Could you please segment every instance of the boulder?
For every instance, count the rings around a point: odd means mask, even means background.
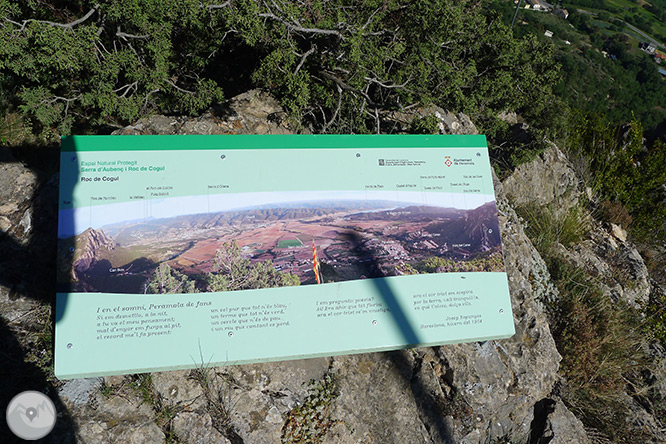
[[[511,339],[304,360],[113,377],[61,386],[60,398],[70,418],[76,438],[66,442],[97,443],[128,442],[228,442],[239,444],[274,442],[363,443],[462,443],[525,442],[529,439],[556,442],[587,442],[584,429],[558,400],[553,411],[544,416],[538,408],[540,401],[549,397],[558,378],[559,357],[542,307],[557,296],[545,264],[525,234],[522,223],[509,204],[501,184],[495,180],[506,269],[508,274],[516,333]],[[270,95],[256,89],[233,99],[224,106],[197,118],[152,116],[120,130],[115,134],[283,134],[290,131],[284,112]],[[0,227],[16,239],[13,245],[21,246],[21,234],[34,229],[31,197],[41,192],[30,171],[14,163],[1,173]],[[509,183],[507,193],[520,199],[522,190],[540,190],[544,201],[564,193],[574,194],[574,179],[560,166],[549,174],[555,184],[530,176],[536,169],[520,171]],[[468,117],[433,107],[419,111],[421,116],[432,115],[438,119],[441,133],[477,134],[476,128]],[[15,312],[3,310],[1,317],[18,316],[35,306],[12,302],[7,289],[0,292],[0,303],[11,306]],[[538,160],[542,168],[566,164],[560,153],[552,150]]]
[[[514,172],[502,182],[504,187],[507,197],[513,205],[523,206],[536,204],[541,206],[553,204],[550,209],[558,214],[565,214],[573,207],[578,205],[579,191],[579,181],[567,158],[555,145],[551,143],[550,147],[530,162],[518,166]]]
[[[160,134],[164,135],[187,134],[205,135],[224,134],[290,134],[294,132],[287,123],[286,115],[275,98],[261,90],[250,90],[231,99],[223,106],[213,110],[199,117],[192,118],[176,116],[155,115],[140,119],[134,124],[115,131],[111,134],[122,135],[141,135]]]

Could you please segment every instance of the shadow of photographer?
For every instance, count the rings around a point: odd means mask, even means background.
[[[0,148],[0,360],[0,408],[2,416],[0,431],[4,443],[23,442],[9,430],[5,420],[5,411],[12,398],[23,391],[33,390],[46,394],[55,404],[57,416],[55,427],[50,434],[36,442],[50,443],[75,442],[76,427],[70,413],[58,394],[59,382],[53,374],[53,336],[55,321],[57,229],[59,148],[55,146],[44,147],[19,146]]]

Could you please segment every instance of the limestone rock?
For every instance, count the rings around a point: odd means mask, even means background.
[[[76,379],[67,381],[60,387],[59,394],[63,399],[75,405],[85,405],[89,400],[91,395],[100,388],[103,381],[103,378],[85,378],[83,379]]]
[[[156,115],[141,119],[136,123],[125,128],[113,132],[113,134],[134,135],[159,134],[163,135],[186,134],[211,135],[216,134],[289,134],[293,133],[286,121],[286,115],[275,98],[260,90],[252,90],[233,98],[218,109],[195,118]]]
[[[439,412],[431,410],[435,406],[424,392],[420,398],[413,390],[413,364],[414,358],[408,350],[395,352],[353,355],[335,357],[332,368],[337,382],[338,397],[334,399],[331,416],[345,426],[338,426],[332,434],[325,439],[323,443],[354,443],[358,442],[381,443],[420,443],[443,442],[446,437],[445,427],[442,422],[444,418],[437,416]],[[443,436],[434,440],[420,417],[432,415],[440,429],[433,431],[433,436],[441,432]]]
[[[190,410],[201,410],[205,408],[206,400],[204,392],[201,383],[196,380],[192,371],[172,371],[170,372],[161,372],[152,374],[152,378],[153,386],[157,394],[163,398],[169,405],[176,406]]]
[[[627,240],[627,232],[621,227],[615,224],[611,223],[611,232],[614,237],[622,242],[626,242]]]
[[[69,406],[77,425],[78,433],[78,442],[88,444],[101,444],[123,442],[139,444],[160,442],[164,441],[164,433],[156,423],[152,409],[146,403],[142,403],[137,399],[130,397],[113,396],[106,398],[97,393],[95,397],[84,406]]]
[[[0,150],[0,227],[3,232],[11,236],[21,245],[25,245],[31,233],[31,215],[32,211],[31,204],[38,188],[38,174],[31,170],[15,159],[8,149],[4,148]]]
[[[534,444],[569,444],[573,443],[580,444],[588,444],[590,441],[585,432],[582,422],[572,414],[560,400],[545,399],[540,402],[535,410],[540,410],[541,423],[534,425],[536,433],[533,434],[530,442]],[[541,430],[536,430],[537,426]]]
[[[184,412],[177,415],[174,420],[172,425],[172,429],[180,440],[189,444],[206,444],[210,443],[223,444],[231,444],[231,442],[216,429],[213,426],[210,414],[201,414]]]
[[[455,114],[440,107],[433,105],[426,107],[421,107],[409,112],[399,111],[388,113],[385,119],[384,127],[385,125],[391,133],[403,133],[408,132],[411,124],[416,118],[423,118],[433,116],[437,119],[439,134],[473,135],[478,134],[478,130],[469,117],[462,113]]]
[[[571,263],[586,270],[593,275],[599,277],[600,286],[604,293],[615,300],[623,299],[636,308],[648,301],[652,286],[649,281],[649,273],[644,261],[634,245],[628,241],[626,232],[619,226],[610,223],[610,231],[600,223],[586,216],[584,221],[589,227],[589,233],[583,241],[571,246],[556,245],[556,253]],[[581,194],[578,189],[578,180],[567,159],[557,147],[553,145],[534,160],[518,167],[503,183],[504,190],[513,205],[529,205],[534,203],[544,206],[562,217],[572,208],[579,205]]]
[[[533,204],[544,205],[556,202],[557,204],[551,210],[557,212],[565,213],[578,204],[579,190],[578,178],[564,155],[554,144],[532,161],[521,165],[508,177],[502,182],[508,199],[514,204],[520,206]]]
[[[243,440],[244,444],[271,442],[279,442],[288,413],[302,403],[308,395],[308,385],[309,381],[322,379],[328,370],[330,363],[328,359],[322,358],[238,366],[227,370],[232,390],[230,394],[230,419],[234,429]]]

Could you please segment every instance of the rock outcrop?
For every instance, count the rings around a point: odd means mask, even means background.
[[[161,407],[154,407],[155,423],[164,408],[174,413],[164,430],[185,439],[197,441],[213,438],[234,443],[301,442],[307,436],[313,442],[334,443],[383,442],[480,443],[508,440],[525,443],[540,425],[539,433],[562,436],[562,442],[574,435],[578,442],[586,442],[585,432],[562,403],[549,400],[555,407],[547,415],[536,407],[549,397],[557,378],[559,356],[538,299],[554,292],[545,265],[525,235],[520,220],[508,204],[500,183],[496,181],[502,238],[517,334],[509,340],[337,357],[154,374],[151,379],[151,391],[160,399]],[[281,121],[273,116],[284,116],[276,102],[262,92],[252,91],[230,101],[228,110],[193,119],[153,116],[116,133],[121,134],[174,134],[275,133],[288,131]],[[145,412],[125,424],[104,425],[107,412],[100,416],[96,407],[121,397],[130,404],[124,407],[116,401],[117,417],[143,403],[131,389],[133,377],[104,379],[105,390],[92,390],[89,403],[81,407],[72,405],[80,429],[82,440],[109,442],[125,433],[136,421],[145,422]],[[476,133],[476,129],[466,116],[457,116],[437,108],[419,111],[419,116],[433,115],[440,121],[442,133]],[[396,116],[409,125],[410,116]],[[67,389],[61,396],[68,398]]]
[[[184,134],[210,135],[217,134],[292,134],[293,132],[286,119],[286,115],[275,98],[260,90],[252,90],[232,98],[228,103],[214,111],[195,118],[155,115],[141,119],[134,124],[112,133],[119,135],[136,135],[159,134],[167,135]]]
[[[551,206],[550,210],[560,213],[565,213],[578,203],[580,185],[579,180],[564,154],[555,145],[551,144],[550,148],[545,151],[530,162],[518,166],[514,172],[503,181],[508,199],[515,205],[545,205],[559,203],[555,206]]]
[[[90,267],[99,255],[99,252],[103,250],[113,250],[114,246],[113,241],[107,237],[102,230],[96,230],[92,228],[89,228],[76,237],[75,243],[78,247],[77,251],[78,255],[72,260],[74,270],[86,271]]]
[[[81,443],[213,442],[239,444],[275,442],[352,443],[573,443],[590,442],[581,423],[553,393],[561,360],[549,328],[544,306],[559,297],[544,262],[527,237],[522,222],[508,201],[549,203],[558,198],[577,199],[576,178],[569,173],[564,156],[554,148],[504,181],[495,181],[506,270],[508,274],[516,333],[511,339],[398,351],[226,367],[100,378],[90,380],[46,383],[58,389],[57,395],[67,413],[69,430],[57,429],[52,438]],[[264,92],[251,91],[231,100],[228,105],[196,119],[152,115],[116,133],[120,134],[233,134],[262,133],[283,134],[290,131],[279,104]],[[29,169],[15,162],[0,175],[0,229],[13,237],[16,248],[44,232],[31,231],[31,199],[56,185],[45,179],[40,189]],[[613,251],[639,283],[631,297],[640,302],[646,291],[642,261],[630,244],[609,235],[600,224],[598,238],[580,249],[566,249],[572,261],[604,272],[608,260],[600,253]],[[5,279],[0,284],[0,317],[14,328],[22,315],[39,304],[26,298]],[[476,133],[470,119],[435,108],[421,111],[421,116],[433,115],[441,122],[443,133]],[[393,116],[408,126],[410,116]],[[29,273],[18,270],[17,279],[27,279]],[[619,282],[624,298],[629,290]],[[608,284],[610,294],[621,290]],[[55,256],[55,246],[51,246],[50,258]]]
[[[660,286],[650,278],[647,266],[637,248],[627,237],[627,233],[619,226],[609,223],[602,223],[583,213],[582,218],[588,231],[582,240],[567,246],[558,243],[552,247],[556,255],[576,268],[584,271],[608,300],[616,304],[625,302],[639,314],[649,301],[651,294],[664,292]],[[585,212],[584,198],[590,199],[589,193],[582,193],[575,172],[566,158],[556,146],[553,145],[533,161],[518,167],[503,183],[503,189],[513,205],[527,206],[536,205],[554,212],[562,217],[571,211]],[[653,406],[639,395],[628,389],[627,393],[616,393],[617,410],[628,412],[625,424],[618,427],[629,427],[644,434],[643,439],[650,443],[666,442],[666,435]],[[662,347],[653,343],[645,353],[652,365],[644,370],[647,390],[657,391],[653,399],[666,399],[658,381],[663,373],[665,362]],[[572,424],[567,413],[559,419],[550,417],[558,411],[559,405],[547,407],[550,412],[544,428],[544,437],[553,436],[553,442],[557,442],[557,428],[564,424]],[[554,301],[548,298],[538,297],[545,302]],[[563,437],[569,432],[559,434]]]

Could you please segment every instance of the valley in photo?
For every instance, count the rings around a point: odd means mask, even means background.
[[[98,227],[89,227],[78,234],[59,239],[60,264],[69,264],[59,271],[59,286],[68,291],[122,293],[156,292],[154,281],[159,268],[170,270],[183,281],[188,280],[188,291],[212,291],[210,276],[233,272],[234,262],[253,272],[271,274],[271,280],[304,285],[317,283],[314,270],[313,243],[315,247],[322,283],[411,274],[480,271],[504,271],[496,203],[490,200],[473,208],[462,208],[378,199],[363,199],[290,201],[288,192],[281,201],[211,212],[124,221]]]

